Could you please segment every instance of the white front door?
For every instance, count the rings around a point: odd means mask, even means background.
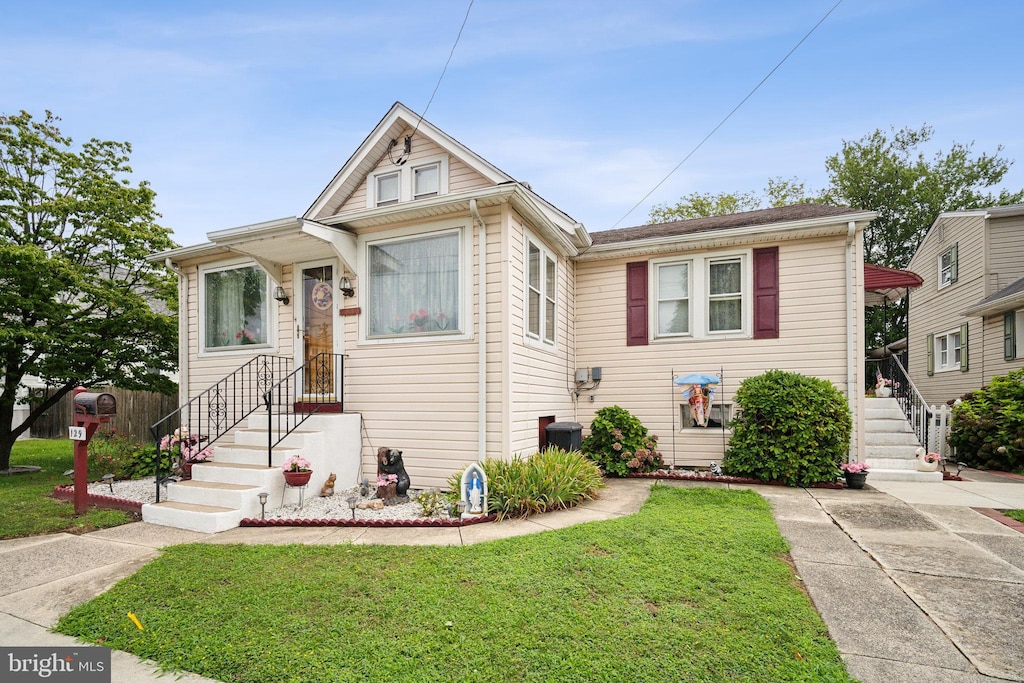
[[[304,367],[300,388],[300,397],[332,400],[337,394],[337,382],[341,378],[335,376],[338,365],[335,357],[327,354],[341,354],[342,338],[338,315],[340,300],[337,286],[338,270],[336,261],[329,261],[294,264],[294,291],[299,299],[294,305],[296,320],[296,333],[295,364]]]

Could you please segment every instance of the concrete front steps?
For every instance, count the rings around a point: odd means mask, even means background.
[[[942,472],[922,472],[917,469],[916,451],[921,445],[895,398],[867,398],[865,431],[866,461],[870,466],[868,481],[874,480],[897,481],[942,482]]]
[[[214,443],[212,461],[193,465],[191,480],[168,484],[159,503],[147,504],[142,507],[143,521],[206,533],[215,533],[237,527],[243,518],[259,517],[261,510],[259,493],[268,493],[267,511],[281,507],[285,489],[280,466],[288,456],[299,454],[313,462],[314,471],[324,444],[323,434],[317,430],[299,429],[285,437],[279,445],[273,448],[271,466],[267,466],[267,441],[266,420],[250,419],[247,427],[234,430],[234,442]]]

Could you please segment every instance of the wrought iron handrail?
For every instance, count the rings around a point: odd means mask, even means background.
[[[932,410],[910,378],[905,368],[897,356],[889,356],[878,361],[883,377],[889,381],[893,398],[896,398],[900,407],[914,431],[920,443],[929,448],[929,431],[932,420]]]
[[[173,448],[170,437],[179,430],[178,437],[194,435],[200,448],[207,448],[227,433],[264,404],[266,392],[275,384],[275,380],[290,373],[291,358],[280,356],[258,355],[153,425],[150,430],[156,442],[156,502],[160,502],[160,487],[172,473],[162,471],[161,466],[164,454]]]
[[[268,419],[267,449],[268,467],[273,466],[273,448],[312,416],[330,406],[337,410],[343,410],[344,354],[320,353],[270,387],[264,394],[263,401],[267,411]]]

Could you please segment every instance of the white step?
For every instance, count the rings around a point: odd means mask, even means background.
[[[894,407],[871,407],[869,403],[865,410],[865,417],[867,420],[880,419],[886,419],[905,420],[905,415],[898,405]]]
[[[870,433],[913,433],[911,426],[901,414],[899,419],[885,418],[870,418],[866,420],[866,431]]]
[[[261,511],[257,495],[265,489],[258,486],[205,481],[188,480],[168,485],[167,490],[167,500],[171,502],[188,503],[241,510],[244,517],[254,517]],[[267,494],[273,494],[268,489]]]
[[[909,446],[913,445],[916,449],[920,445],[914,432],[874,432],[868,431],[865,435],[865,446]]]
[[[192,481],[222,482],[264,487],[279,485],[282,478],[281,469],[277,467],[268,467],[264,465],[257,465],[216,461],[210,461],[205,463],[194,465],[192,471]]]
[[[916,459],[916,452],[919,447],[916,442],[911,445],[896,446],[894,445],[866,445],[865,450],[865,455],[867,459],[876,458],[895,458],[911,460]]]
[[[916,458],[906,459],[902,458],[882,457],[869,457],[865,460],[871,467],[873,472],[876,469],[887,469],[900,470],[904,469],[917,471],[917,462]]]
[[[168,501],[157,503],[149,503],[142,506],[143,520],[150,523],[191,530],[203,533],[216,533],[238,527],[243,515],[241,510],[222,507]]]
[[[943,479],[941,472],[922,472],[915,470],[876,469],[872,467],[869,471],[867,483],[871,484],[872,480],[881,481],[903,481],[926,482],[941,482]]]
[[[300,428],[286,435],[277,445],[285,447],[298,448],[305,448],[322,444],[322,432],[311,430],[304,430]],[[247,428],[234,431],[234,443],[238,445],[249,445],[266,449],[268,441],[268,437],[266,428],[261,429]],[[280,432],[275,431],[271,433],[273,441],[277,442],[280,437]]]
[[[234,464],[261,465],[267,467],[267,450],[265,445],[261,447],[228,443],[219,443],[214,446],[213,456],[215,461]],[[275,446],[272,452],[272,466],[280,466],[290,455],[303,455],[303,450],[295,447]]]

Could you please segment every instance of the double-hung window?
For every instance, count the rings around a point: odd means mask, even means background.
[[[745,336],[750,335],[751,301],[749,265],[751,260],[747,254],[730,254],[718,257],[696,255],[683,260],[665,260],[653,262],[653,274],[651,278],[653,310],[650,320],[657,339],[698,339],[722,336]]]
[[[743,266],[741,257],[717,259],[708,261],[708,307],[708,333],[715,333],[743,331]]]
[[[936,366],[936,371],[952,370],[956,370],[960,369],[962,348],[961,347],[961,336],[959,330],[941,335],[936,335],[935,340],[935,356],[937,361]]]
[[[257,265],[236,265],[223,267],[200,269],[204,326],[202,342],[204,351],[214,351],[251,346],[269,346],[269,340],[268,281],[266,272]]]
[[[943,288],[957,281],[958,277],[958,263],[957,244],[953,244],[939,256],[938,265],[938,285],[939,289]]]
[[[374,176],[376,191],[376,206],[384,206],[398,203],[400,198],[400,172],[392,172],[394,173],[380,174]]]
[[[657,266],[656,289],[658,324],[658,336],[681,336],[690,334],[690,276],[691,262],[661,264]]]
[[[440,164],[439,161],[438,162],[419,167],[413,169],[413,198],[418,199],[436,196],[439,194]]]
[[[537,242],[527,239],[527,294],[526,298],[527,316],[527,337],[551,345],[555,345],[557,263],[553,255]]]
[[[460,330],[462,231],[457,229],[411,237],[382,240],[367,244],[367,257],[369,282],[368,303],[369,312],[367,338],[399,338],[458,334]]]

